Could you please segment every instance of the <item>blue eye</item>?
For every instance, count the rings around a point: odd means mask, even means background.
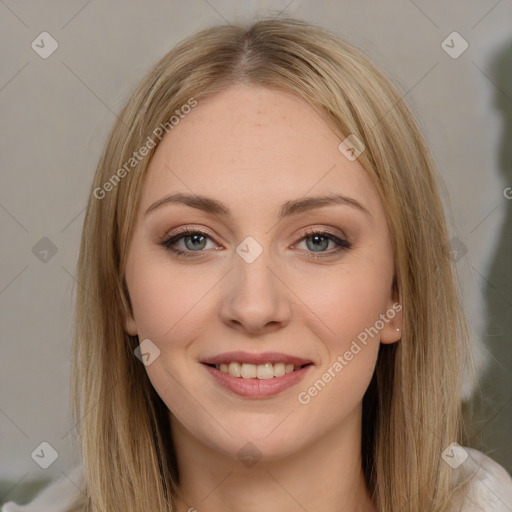
[[[207,240],[212,240],[208,234],[199,230],[185,229],[179,233],[171,236],[159,243],[167,250],[179,257],[202,257],[206,246]],[[306,241],[306,246],[309,249],[307,257],[312,258],[331,256],[351,248],[352,244],[346,240],[339,237],[327,231],[309,231],[298,242]],[[322,250],[327,248],[331,241],[337,246],[334,250],[328,251]],[[177,244],[182,241],[184,242],[185,250],[178,248]],[[309,239],[313,243],[307,243]]]
[[[206,239],[212,239],[207,233],[197,230],[185,230],[162,241],[161,245],[171,252],[176,254],[178,256],[191,257],[195,257],[194,252],[203,252],[202,249],[204,250]],[[178,242],[183,240],[185,241],[185,246],[187,250],[179,249],[181,248],[175,248]],[[189,239],[191,243],[186,243]]]
[[[314,248],[307,256],[309,258],[315,258],[329,256],[351,248],[352,244],[346,240],[339,237],[327,231],[311,231],[301,238],[299,242],[306,241],[306,245],[308,249]],[[327,248],[330,242],[333,242],[337,247],[331,251],[325,251],[321,248]],[[307,242],[311,239],[311,243]]]

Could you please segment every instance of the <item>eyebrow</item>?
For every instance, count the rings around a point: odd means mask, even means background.
[[[295,215],[315,209],[336,204],[346,205],[361,211],[371,218],[372,217],[368,209],[358,201],[347,196],[331,194],[327,195],[307,197],[286,201],[281,206],[278,215],[279,220],[289,216]],[[222,217],[231,217],[232,213],[228,207],[222,203],[214,199],[203,195],[179,193],[171,193],[158,200],[149,206],[144,215],[146,215],[164,205],[171,204],[185,205],[202,211]]]

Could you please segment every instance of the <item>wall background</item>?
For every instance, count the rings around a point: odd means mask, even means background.
[[[213,24],[250,19],[254,12],[285,12],[327,26],[365,50],[391,77],[418,114],[445,183],[445,197],[451,199],[453,244],[464,300],[474,337],[489,361],[479,389],[468,406],[477,415],[471,445],[483,450],[512,472],[512,444],[508,441],[512,423],[512,200],[512,138],[512,1],[442,0],[335,1],[279,0],[115,1],[83,0],[39,2],[0,0],[0,32],[2,64],[0,69],[1,151],[0,222],[2,232],[0,290],[1,349],[0,370],[0,501],[24,501],[47,480],[68,472],[73,464],[74,428],[69,415],[70,355],[77,253],[89,187],[103,145],[114,120],[134,86],[160,57],[185,36]],[[30,455],[43,441],[49,443],[59,457],[45,470]],[[468,44],[468,49],[455,59],[465,42],[451,36],[442,48],[441,43],[456,30]],[[43,59],[54,43],[41,32],[48,32],[59,45],[55,52]]]

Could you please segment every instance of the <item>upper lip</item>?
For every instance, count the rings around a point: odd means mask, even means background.
[[[200,362],[204,364],[218,364],[236,362],[243,364],[244,363],[258,365],[268,363],[279,363],[292,364],[295,366],[302,366],[313,362],[310,360],[287,354],[274,352],[255,353],[251,353],[240,351],[234,351],[232,352],[227,352],[201,360]]]

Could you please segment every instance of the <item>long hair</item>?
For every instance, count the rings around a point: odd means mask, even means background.
[[[77,270],[77,292],[73,360],[72,402],[85,474],[88,509],[99,512],[130,511],[168,512],[173,509],[179,475],[166,407],[153,388],[134,350],[141,340],[124,332],[124,318],[132,313],[124,276],[127,252],[146,170],[163,128],[170,132],[175,111],[237,83],[274,88],[294,93],[314,107],[341,139],[354,134],[366,147],[358,159],[381,196],[390,232],[395,262],[395,291],[403,307],[402,339],[397,343],[380,346],[375,373],[363,400],[362,458],[366,483],[379,511],[417,511],[440,512],[450,510],[450,501],[461,487],[452,484],[449,465],[440,457],[444,449],[463,435],[460,405],[461,369],[468,352],[465,322],[457,294],[453,264],[435,168],[428,149],[404,98],[364,53],[324,28],[293,18],[259,19],[250,26],[226,25],[212,27],[187,38],[165,55],[135,89],[112,129],[97,168],[87,206]],[[144,156],[133,157],[143,145],[148,149]]]

